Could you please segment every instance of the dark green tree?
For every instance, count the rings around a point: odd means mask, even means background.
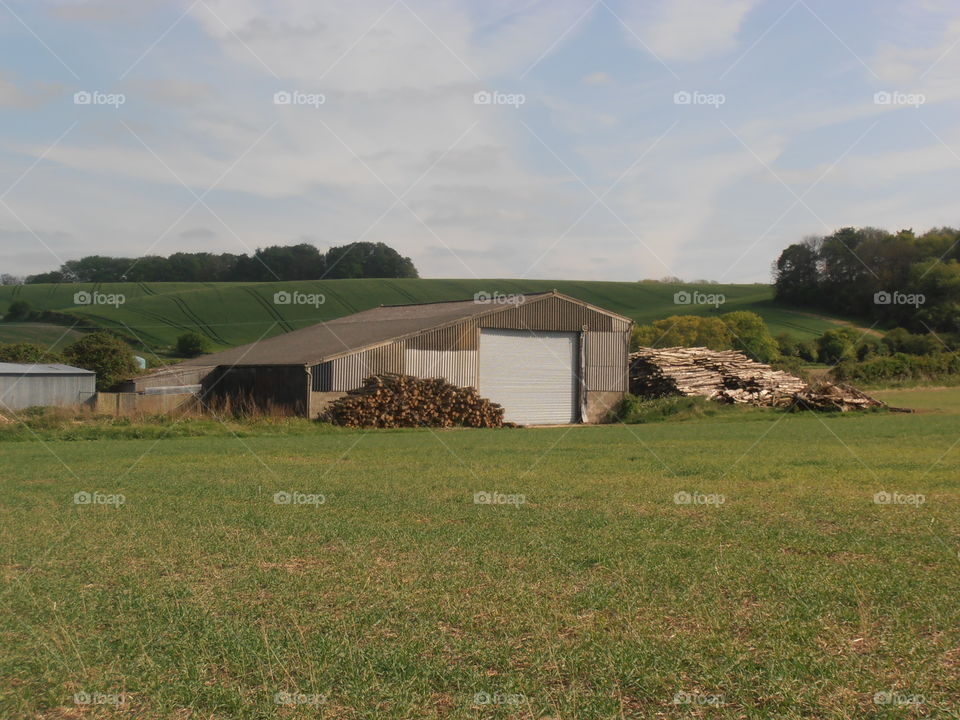
[[[193,358],[210,352],[211,347],[210,342],[207,337],[197,332],[192,331],[182,334],[177,338],[176,347],[177,354],[182,357]]]
[[[98,390],[107,391],[113,388],[120,382],[135,375],[137,370],[134,354],[130,347],[120,339],[105,331],[98,331],[85,336],[67,347],[63,354],[69,364],[96,372],[96,385]]]

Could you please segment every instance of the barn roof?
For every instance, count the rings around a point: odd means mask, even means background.
[[[464,300],[378,307],[228,350],[203,356],[178,364],[176,368],[193,367],[210,367],[222,365],[250,365],[313,364],[328,358],[429,331],[467,319],[511,309],[513,305],[486,304],[470,299]],[[553,291],[525,295],[526,304],[550,297],[559,297],[617,318],[621,316]]]
[[[29,375],[47,376],[50,375],[95,375],[93,371],[62,364],[40,364],[18,363],[0,363],[0,375],[12,375],[16,376]]]

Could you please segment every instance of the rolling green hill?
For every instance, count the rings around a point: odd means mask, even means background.
[[[217,349],[235,346],[381,305],[466,299],[478,292],[529,293],[553,289],[635,319],[639,324],[676,314],[716,314],[737,310],[749,310],[761,314],[774,334],[786,331],[801,339],[817,336],[840,320],[810,316],[773,305],[770,285],[672,285],[656,283],[540,280],[392,279],[362,279],[265,283],[138,283],[31,285],[0,288],[0,316],[14,300],[27,300],[35,309],[67,312],[94,326],[111,328],[140,339],[145,347],[159,353],[170,347],[181,333],[194,329],[208,336]],[[705,293],[722,293],[727,300],[721,307],[674,304],[675,292],[695,289]],[[39,324],[0,323],[0,340],[36,339]],[[317,306],[274,303],[274,294],[281,291],[323,295],[325,301]],[[117,305],[76,305],[74,297],[77,292],[123,295],[124,303]]]

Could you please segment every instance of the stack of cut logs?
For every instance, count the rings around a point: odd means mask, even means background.
[[[885,403],[871,397],[851,386],[844,384],[833,384],[826,381],[815,386],[811,386],[796,394],[787,402],[780,401],[781,406],[797,409],[826,410],[834,410],[845,411],[853,409],[864,409],[880,407],[885,407]],[[888,408],[891,410],[901,412],[913,412],[902,408]]]
[[[502,407],[481,397],[474,388],[462,388],[438,379],[421,379],[407,375],[384,374],[367,377],[362,386],[330,404],[323,418],[335,424],[353,427],[369,427],[388,428],[429,426],[434,427],[500,427],[504,425]]]
[[[641,397],[661,397],[669,395],[702,396],[717,402],[840,411],[884,406],[884,404],[849,386],[823,383],[814,388],[801,379],[783,371],[775,370],[768,365],[754,361],[738,351],[716,351],[701,347],[676,347],[663,349],[643,348],[630,355],[630,392]]]

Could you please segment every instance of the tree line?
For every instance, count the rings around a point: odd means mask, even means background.
[[[811,237],[788,247],[781,253],[774,266],[775,296],[781,303],[867,318],[886,326],[900,326],[916,332],[959,332],[960,326],[960,230],[949,227],[934,228],[918,236],[910,229],[894,233],[871,227],[857,228],[845,227],[825,237]]]
[[[418,273],[412,261],[384,243],[359,242],[348,245],[332,247],[324,254],[313,245],[306,243],[289,246],[272,246],[258,249],[252,254],[175,253],[167,257],[150,255],[138,258],[129,258],[94,255],[64,262],[58,270],[26,277],[25,283],[98,282],[256,282],[354,278],[418,278]]]

